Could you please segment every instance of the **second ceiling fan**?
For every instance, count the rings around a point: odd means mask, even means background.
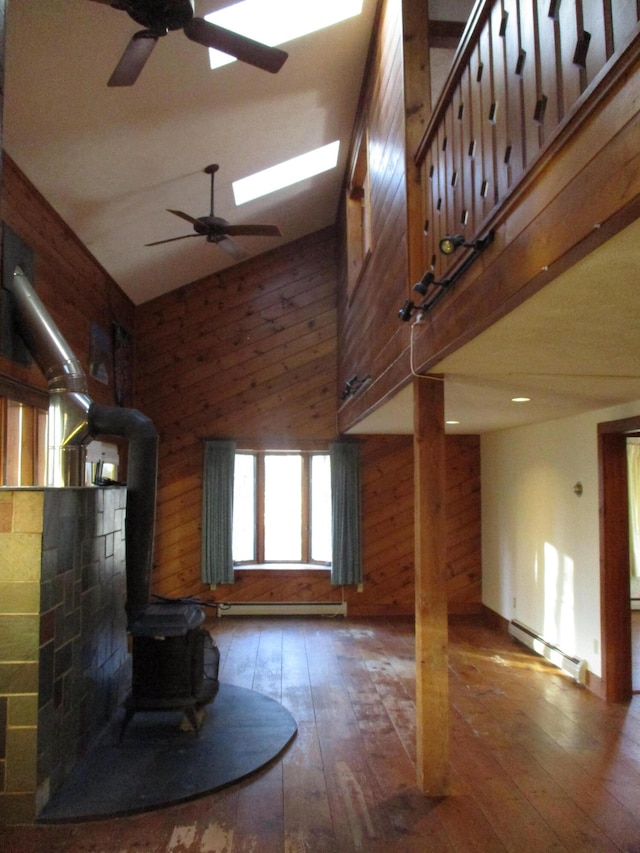
[[[92,0],[125,12],[145,29],[134,34],[108,82],[108,86],[130,86],[136,81],[159,38],[174,30],[182,29],[189,39],[208,48],[217,49],[241,61],[272,73],[278,72],[288,57],[288,53],[211,23],[203,18],[194,16],[194,0]]]
[[[248,253],[229,238],[236,236],[264,236],[279,237],[283,235],[277,225],[253,224],[240,224],[234,225],[214,214],[214,177],[219,168],[216,163],[205,167],[204,172],[211,175],[210,212],[208,216],[194,217],[182,211],[173,209],[166,209],[171,213],[191,223],[194,229],[195,233],[153,242],[145,245],[154,246],[191,237],[204,236],[208,242],[216,243],[224,250],[238,260],[248,257]]]

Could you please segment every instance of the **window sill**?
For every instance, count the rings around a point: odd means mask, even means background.
[[[292,563],[277,563],[254,564],[239,564],[234,566],[234,571],[254,571],[258,570],[275,571],[320,571],[327,572],[331,570],[331,565],[326,564]]]

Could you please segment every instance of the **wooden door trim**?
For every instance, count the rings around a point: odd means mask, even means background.
[[[605,699],[611,702],[627,702],[632,695],[631,650],[631,620],[629,600],[629,551],[628,488],[626,438],[640,430],[640,417],[625,419],[598,424],[599,512],[600,540],[600,590],[602,677]]]

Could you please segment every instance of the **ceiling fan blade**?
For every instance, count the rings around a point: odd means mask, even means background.
[[[222,249],[237,260],[243,260],[249,257],[249,253],[230,239],[226,237],[214,241]]]
[[[109,80],[107,85],[111,87],[130,86],[136,81],[158,40],[150,31],[146,30],[134,34]]]
[[[193,224],[193,225],[202,226],[202,224],[200,220],[182,211],[171,209],[167,209],[167,211]]]
[[[158,245],[188,238],[193,237],[201,237],[206,235],[193,233],[195,234],[182,235],[178,237],[170,238],[146,244],[144,246],[154,246]]]
[[[211,23],[202,18],[194,17],[183,29],[189,39],[206,47],[214,48],[234,57],[241,61],[272,73],[277,73],[288,57],[287,53],[277,48],[272,47]]]
[[[281,237],[282,235],[280,228],[274,225],[248,224],[238,224],[234,225],[224,226],[224,233],[233,236],[268,236]]]

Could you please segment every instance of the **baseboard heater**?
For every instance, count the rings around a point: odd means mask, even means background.
[[[308,615],[337,616],[347,616],[347,602],[256,602],[254,603],[230,603],[218,606],[217,612],[219,617],[232,616],[304,616]]]
[[[580,684],[586,684],[587,664],[586,660],[570,656],[564,653],[555,646],[544,640],[530,629],[515,621],[511,621],[508,628],[509,634],[529,648],[571,676]]]

